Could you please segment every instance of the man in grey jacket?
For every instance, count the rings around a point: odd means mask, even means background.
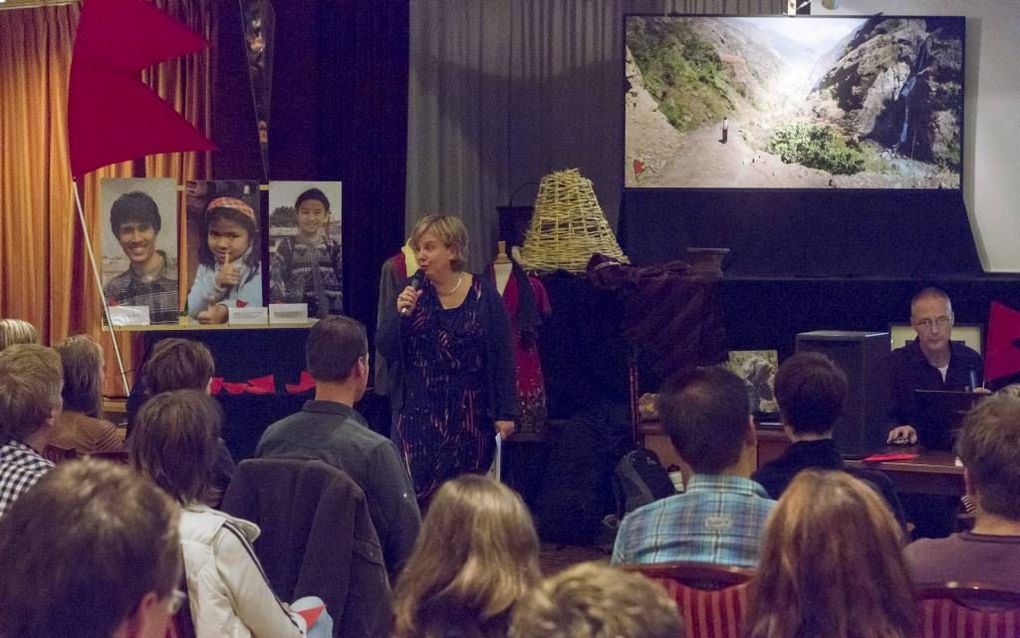
[[[410,554],[421,524],[420,513],[408,472],[393,442],[369,429],[365,420],[352,406],[365,393],[369,369],[367,340],[364,327],[357,321],[345,316],[334,316],[319,321],[310,331],[306,344],[306,362],[309,373],[316,381],[315,399],[307,402],[301,411],[271,425],[262,436],[255,452],[258,458],[305,458],[321,460],[347,473],[365,492],[371,517],[379,538],[391,577],[395,576]]]

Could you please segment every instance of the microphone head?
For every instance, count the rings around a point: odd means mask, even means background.
[[[423,270],[419,268],[411,277],[408,284],[412,289],[416,290],[420,289],[424,275],[425,277]]]

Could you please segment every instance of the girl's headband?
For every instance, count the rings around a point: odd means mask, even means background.
[[[254,210],[243,201],[239,199],[230,197],[220,197],[211,201],[207,206],[206,210],[207,214],[211,211],[218,208],[225,208],[234,210],[241,213],[249,218],[257,226]]]

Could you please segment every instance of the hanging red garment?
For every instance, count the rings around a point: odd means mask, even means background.
[[[536,311],[539,318],[550,314],[551,307],[546,290],[538,278],[526,275],[516,262],[501,297],[511,323],[515,361],[516,382],[521,411],[521,415],[516,425],[517,433],[544,434],[548,418],[545,386],[538,349],[537,322],[525,320],[523,324],[535,324],[528,327],[522,324],[521,308],[531,305]],[[521,280],[529,282],[529,288],[523,294],[532,296],[534,303],[522,303]],[[488,275],[495,280],[494,271],[490,266]]]

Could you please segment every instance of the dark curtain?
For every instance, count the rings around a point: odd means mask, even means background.
[[[216,39],[217,72],[212,135],[222,150],[214,156],[214,178],[258,178],[262,180],[339,180],[343,182],[342,205],[346,312],[374,331],[380,266],[403,242],[406,159],[410,1],[365,2],[360,0],[273,0],[276,15],[269,142],[269,175],[263,175],[251,88],[248,80],[238,2],[221,2],[220,30]]]

